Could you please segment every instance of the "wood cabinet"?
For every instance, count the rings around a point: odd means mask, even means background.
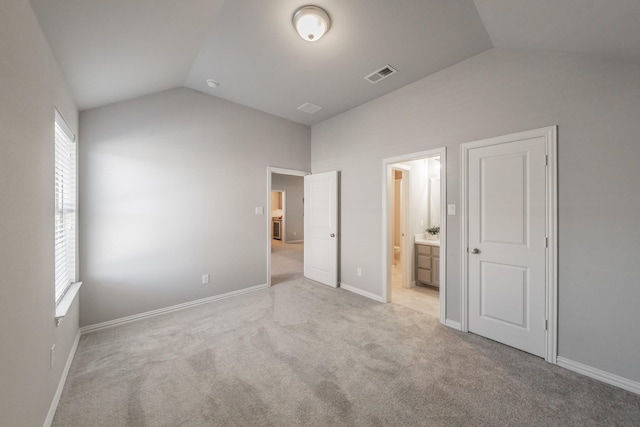
[[[439,257],[440,247],[433,245],[415,243],[415,278],[416,282],[432,286],[439,287],[439,277],[440,273],[439,268]]]
[[[282,237],[282,219],[280,218],[274,218],[276,217],[272,218],[272,238],[276,240],[283,240]]]

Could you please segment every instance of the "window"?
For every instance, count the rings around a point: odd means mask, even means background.
[[[55,178],[55,238],[55,303],[59,303],[69,288],[76,280],[76,149],[75,136],[57,109],[55,115],[55,165],[54,170]]]

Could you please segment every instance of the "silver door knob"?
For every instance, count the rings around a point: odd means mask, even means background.
[[[476,248],[474,248],[470,250],[470,253],[473,254],[479,254],[480,252],[480,250]]]
[[[336,234],[332,233],[331,232],[330,237],[335,237],[335,235]]]

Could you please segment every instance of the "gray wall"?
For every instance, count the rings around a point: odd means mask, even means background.
[[[410,168],[409,215],[409,222],[407,226],[407,239],[410,244],[410,251],[406,256],[406,261],[410,263],[410,281],[415,282],[415,248],[413,244],[415,235],[420,233],[424,233],[428,219],[428,213],[429,205],[427,188],[429,183],[428,172],[426,165],[426,160],[421,159],[408,162],[404,162],[401,164]]]
[[[189,89],[179,88],[83,112],[80,117],[82,146],[80,153],[81,207],[80,241],[83,254],[80,265],[84,284],[80,294],[80,324],[85,326],[267,283],[266,263],[267,225],[271,218],[267,210],[267,166],[306,170],[310,169],[310,128]],[[202,285],[200,276],[205,273],[211,274],[211,284]],[[265,215],[255,215],[255,207],[265,207]]]
[[[429,181],[428,172],[425,159],[416,160],[402,163],[410,168],[410,183],[409,222],[407,230],[409,240],[413,242],[415,234],[423,233],[428,223],[428,213],[429,209],[428,188]]]
[[[304,178],[300,176],[285,175],[272,173],[272,190],[282,190],[286,191],[286,230],[285,242],[293,241],[304,240],[304,218],[303,214],[304,208],[303,200],[304,194]]]
[[[381,221],[382,159],[443,146],[447,147],[447,202],[460,205],[460,167],[459,152],[461,143],[552,125],[559,126],[559,355],[640,382],[640,340],[639,279],[640,228],[637,224],[640,201],[640,64],[607,61],[603,59],[493,49],[313,127],[312,132],[312,172],[340,170],[342,182],[341,241],[341,282],[378,295],[382,293],[381,260]],[[447,318],[455,321],[460,319],[460,217],[449,217],[447,233]],[[356,275],[357,266],[364,268],[362,278]]]
[[[0,426],[42,426],[50,406],[78,330],[78,305],[76,301],[61,325],[56,328],[54,321],[54,193],[53,188],[54,107],[58,107],[73,129],[77,130],[77,110],[41,30],[28,0],[4,0],[0,9],[0,140],[0,197],[2,204],[0,216]],[[50,347],[56,344],[56,364],[50,368]]]

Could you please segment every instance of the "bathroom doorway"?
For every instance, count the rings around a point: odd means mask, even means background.
[[[277,168],[268,168],[268,205],[266,210],[268,227],[267,240],[267,282],[269,286],[302,278],[304,270],[304,177],[308,172]]]
[[[392,233],[393,256],[391,265],[392,271],[392,287],[410,289],[411,285],[410,281],[411,277],[410,270],[411,263],[407,256],[412,252],[409,247],[410,241],[407,228],[410,205],[410,196],[409,191],[410,173],[411,167],[403,164],[394,164],[392,170],[393,175],[392,198],[393,205],[391,221]]]
[[[446,274],[446,218],[444,210],[446,205],[445,178],[446,149],[443,148],[384,160],[385,183],[383,216],[384,242],[383,296],[385,301],[404,306],[438,318],[444,323],[445,316]]]

